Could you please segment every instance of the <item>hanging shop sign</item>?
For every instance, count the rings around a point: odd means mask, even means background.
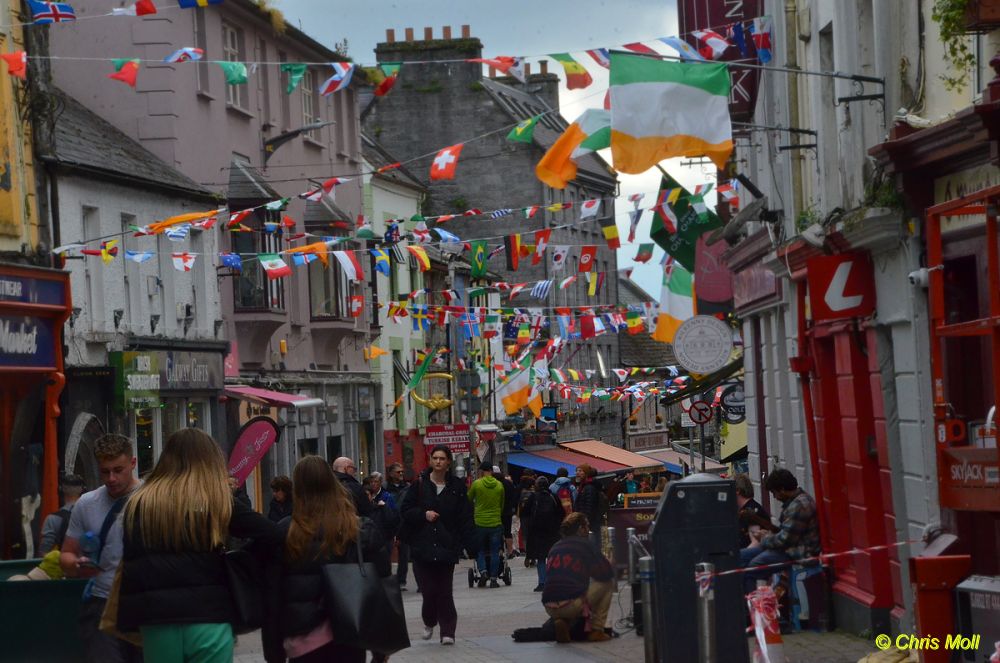
[[[727,423],[732,424],[738,424],[744,421],[746,416],[745,397],[743,383],[728,386],[722,393],[720,401],[724,417]]]
[[[732,331],[726,323],[712,316],[697,315],[683,322],[674,336],[673,347],[678,363],[691,373],[708,374],[718,370],[725,366],[733,350]]]
[[[11,266],[7,268],[0,268],[0,370],[55,370],[61,346],[60,331],[62,322],[65,318],[68,299],[68,274],[59,271]]]
[[[55,369],[55,321],[51,318],[41,318],[29,316],[14,316],[0,315],[0,367],[8,368],[19,367],[37,369]]]
[[[629,449],[633,451],[656,449],[669,445],[669,435],[665,432],[659,432],[640,434],[629,434],[628,439]]]
[[[161,392],[213,391],[222,389],[224,385],[223,357],[220,353],[154,350],[114,352],[110,354],[109,363],[116,368],[115,401],[117,407],[124,410],[159,406]]]
[[[807,261],[807,277],[812,315],[814,321],[858,317],[867,317],[875,311],[875,283],[873,266],[868,253],[848,253],[812,258]]]
[[[441,424],[427,426],[424,437],[425,448],[428,453],[433,446],[440,444],[447,446],[454,453],[470,453],[471,449],[469,441],[469,424]]]
[[[735,307],[739,311],[755,304],[776,301],[780,298],[780,282],[773,272],[760,263],[755,263],[747,268],[733,274],[733,299]]]

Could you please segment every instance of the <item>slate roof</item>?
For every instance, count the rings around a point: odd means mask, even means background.
[[[373,138],[366,133],[362,131],[362,156],[375,169],[395,163],[399,161]],[[404,165],[374,176],[405,186],[416,188],[423,192],[427,192],[427,187],[415,176]]]
[[[325,226],[331,222],[336,221],[346,221],[349,225],[347,230],[352,229],[354,222],[350,214],[338,207],[328,196],[324,196],[321,201],[306,201],[304,216],[304,223],[307,228],[315,228],[318,226]],[[335,231],[330,234],[337,234]],[[343,232],[343,228],[339,231]]]
[[[44,157],[64,167],[106,177],[128,185],[138,185],[181,193],[195,198],[217,200],[220,194],[204,187],[157,157],[141,145],[61,90],[52,89],[62,109],[57,112],[53,135],[53,147],[55,154]]]
[[[235,157],[231,159],[229,182],[227,193],[229,200],[242,200],[251,201],[277,199],[283,197],[271,187],[261,173],[244,160]]]
[[[546,113],[536,125],[533,134],[533,143],[545,152],[557,140],[569,124],[559,112],[546,112],[554,110],[540,97],[520,90],[487,77],[482,77],[481,83],[489,94],[510,118],[512,122],[519,122],[535,115]],[[596,153],[591,153],[577,160],[578,172],[604,181],[609,188],[614,188],[617,178],[614,170]]]
[[[619,335],[619,348],[620,360],[623,367],[659,367],[676,365],[677,362],[671,345],[652,340],[648,329],[642,333],[633,335],[623,331]],[[625,306],[634,305],[655,301],[648,293],[629,279],[618,278],[618,303]]]

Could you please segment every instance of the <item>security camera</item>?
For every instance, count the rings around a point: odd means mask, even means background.
[[[923,288],[927,288],[929,284],[929,269],[925,267],[911,272],[908,274],[908,278],[911,285]]]

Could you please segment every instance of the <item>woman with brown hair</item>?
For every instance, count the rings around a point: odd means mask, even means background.
[[[342,642],[336,642],[325,605],[322,567],[328,564],[357,563],[357,542],[359,538],[364,561],[374,563],[382,577],[390,575],[390,563],[379,529],[370,519],[358,517],[352,496],[336,477],[327,462],[319,456],[306,456],[297,463],[292,472],[292,516],[278,524],[283,535],[282,542],[273,552],[268,575],[272,588],[269,592],[269,615],[262,634],[267,661],[283,660],[285,656],[293,663],[326,662],[365,662],[366,651]]]
[[[122,560],[117,626],[120,631],[141,631],[146,662],[175,663],[186,661],[213,663],[232,660],[234,640],[231,625],[237,620],[221,552],[230,537],[265,540],[276,538],[277,530],[271,522],[234,499],[224,458],[216,442],[206,432],[188,427],[171,434],[154,469],[126,504],[123,519],[124,552]]]

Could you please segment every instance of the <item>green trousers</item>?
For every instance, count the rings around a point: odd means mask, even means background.
[[[165,625],[145,626],[140,628],[143,639],[143,654],[145,663],[229,663],[233,660],[234,640],[231,626],[227,623],[204,624]]]

